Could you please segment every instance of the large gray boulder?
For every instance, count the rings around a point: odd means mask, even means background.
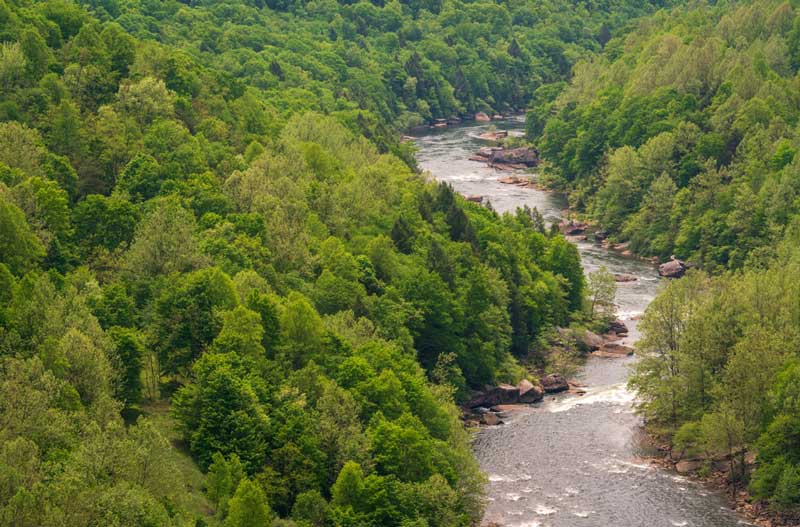
[[[541,401],[544,395],[544,391],[540,386],[532,384],[528,379],[524,379],[518,384],[519,402],[526,404],[535,403]]]
[[[519,148],[504,150],[497,150],[493,151],[489,161],[494,164],[515,164],[524,165],[528,167],[533,167],[537,165],[539,161],[538,152],[533,148],[527,148],[523,147]]]
[[[569,385],[566,379],[561,374],[555,373],[546,376],[541,379],[541,384],[546,394],[547,393],[556,393],[569,390]]]
[[[678,259],[674,259],[659,266],[659,275],[668,278],[681,278],[685,273],[687,268],[686,263]]]

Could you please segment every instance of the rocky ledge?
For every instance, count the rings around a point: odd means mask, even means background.
[[[508,149],[501,147],[485,147],[478,150],[474,155],[469,158],[470,160],[488,163],[491,166],[497,167],[514,165],[510,168],[531,168],[539,165],[539,155],[537,150],[532,147],[524,147]]]

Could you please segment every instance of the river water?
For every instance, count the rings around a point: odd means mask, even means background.
[[[568,394],[546,397],[544,402],[515,412],[503,425],[483,428],[474,441],[475,453],[489,480],[484,524],[496,523],[505,527],[598,527],[613,526],[674,527],[693,526],[718,527],[745,524],[732,510],[724,497],[672,472],[655,466],[642,459],[648,454],[641,445],[641,419],[633,411],[634,395],[626,387],[629,368],[636,358],[590,358],[575,378],[586,386],[584,396]],[[525,205],[538,208],[549,222],[559,222],[565,203],[561,198],[543,191],[498,183],[498,178],[508,174],[466,159],[482,146],[487,144],[476,137],[488,128],[488,124],[466,124],[441,130],[424,131],[415,135],[419,166],[438,180],[447,182],[464,195],[482,195],[501,213]],[[631,328],[629,344],[637,339],[634,317],[642,313],[657,291],[659,281],[656,268],[644,262],[619,256],[591,243],[582,242],[578,244],[586,272],[604,265],[613,273],[635,275],[637,281],[618,284],[617,300],[618,314]],[[493,124],[498,129],[521,130],[523,122],[513,120]]]

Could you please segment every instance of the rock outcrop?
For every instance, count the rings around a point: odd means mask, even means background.
[[[586,230],[588,226],[586,223],[578,221],[570,220],[563,220],[559,225],[560,232],[566,236],[574,236],[583,234]]]
[[[491,119],[486,113],[482,112],[477,112],[474,117],[475,121],[480,122],[487,122],[491,121]]]
[[[681,278],[685,273],[687,269],[686,263],[673,257],[673,259],[659,266],[659,275],[668,278]]]
[[[605,343],[604,339],[599,335],[593,332],[587,330],[580,339],[580,343],[586,350],[590,351],[594,351],[600,349]]]
[[[538,152],[535,148],[527,147],[521,147],[521,148],[494,150],[489,158],[489,162],[493,164],[514,164],[523,165],[527,167],[533,167],[538,165],[539,159]]]
[[[569,385],[566,379],[560,374],[555,373],[546,376],[541,379],[541,384],[545,392],[549,394],[565,391],[569,389]]]
[[[544,391],[540,386],[532,384],[528,379],[524,379],[518,384],[519,402],[521,403],[528,404],[538,402],[542,400],[544,395]]]

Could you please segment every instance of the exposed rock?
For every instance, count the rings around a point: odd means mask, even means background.
[[[497,131],[493,132],[486,132],[479,135],[479,138],[489,141],[497,141],[508,137],[508,131]]]
[[[561,375],[556,373],[545,376],[540,380],[545,393],[555,393],[568,390],[569,389],[569,385],[565,378]]]
[[[438,122],[433,125],[434,128],[447,128],[448,126],[449,125],[445,122]]]
[[[687,265],[682,260],[672,258],[674,259],[659,266],[659,275],[668,278],[680,278],[686,273]]]
[[[483,162],[488,162],[488,158],[476,154],[469,157],[468,160],[472,161]]]
[[[453,116],[447,119],[447,124],[450,125],[456,125],[461,123],[461,119],[457,117]]]
[[[484,391],[474,393],[471,399],[464,405],[469,408],[488,407],[492,407],[499,404],[513,404],[519,402],[519,388],[506,384],[502,384],[496,387],[490,386],[486,386]]]
[[[465,198],[468,201],[476,203],[482,203],[483,201],[483,196],[479,195],[466,195]]]
[[[524,379],[518,384],[519,402],[528,404],[538,402],[542,400],[544,395],[544,391],[540,386],[532,384],[528,379]]]
[[[482,112],[478,112],[477,114],[476,112],[474,119],[478,122],[487,122],[491,121],[491,119],[486,113]]]
[[[634,282],[638,280],[636,276],[628,274],[615,274],[613,279],[617,282],[623,283],[628,282]]]
[[[497,414],[490,412],[486,412],[481,417],[481,422],[486,425],[492,426],[496,426],[502,424],[502,420],[500,418]]]
[[[504,116],[500,114],[496,114],[492,116],[493,121],[494,120],[503,120],[504,118]]]
[[[623,252],[628,251],[629,249],[630,242],[625,242],[623,243],[619,243],[612,245],[612,249],[616,251]]]
[[[490,162],[494,164],[516,164],[523,165],[526,167],[532,167],[537,165],[539,160],[538,155],[538,151],[534,148],[521,147],[519,148],[504,150],[494,150],[490,158]]]
[[[605,241],[608,236],[608,232],[601,230],[594,233],[594,235],[595,239],[599,241]]]
[[[503,177],[498,179],[498,182],[504,184],[518,184],[520,180],[518,176],[515,176],[511,175],[513,176],[509,176]]]
[[[703,461],[694,459],[695,460],[682,460],[677,463],[675,467],[677,472],[681,474],[685,474],[697,471],[703,466]]]
[[[511,404],[519,402],[519,388],[508,384],[499,384],[496,389],[499,395],[499,400],[496,404]]]
[[[609,324],[609,331],[614,333],[618,335],[623,333],[628,334],[629,330],[625,323],[618,319],[616,319]]]
[[[588,226],[586,223],[578,221],[570,220],[563,220],[559,225],[559,229],[561,233],[567,236],[571,236],[582,235],[586,230]]]
[[[600,349],[604,345],[604,341],[602,337],[592,332],[587,330],[581,338],[580,342],[586,349],[590,351],[594,351]]]
[[[400,141],[401,143],[405,143],[414,142],[415,140],[415,138],[411,136],[406,135],[402,135]]]
[[[628,346],[622,344],[616,343],[606,343],[598,350],[605,354],[617,356],[628,356],[634,354],[634,349]]]

